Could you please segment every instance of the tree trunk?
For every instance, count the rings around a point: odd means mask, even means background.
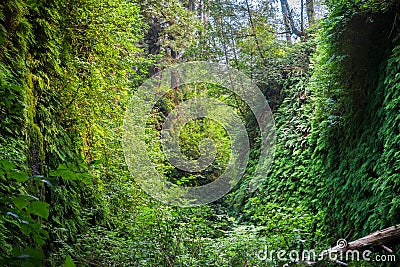
[[[288,7],[287,0],[280,0],[282,13],[284,25],[285,27],[286,40],[290,42],[291,42],[291,32],[289,18],[289,12]]]
[[[300,16],[301,24],[300,30],[303,32],[304,32],[304,0],[301,0],[300,7],[301,12]]]
[[[313,25],[315,22],[315,18],[314,1],[312,0],[306,0],[306,10],[309,26]]]
[[[288,38],[293,34],[297,35],[299,37],[304,36],[304,32],[299,30],[298,29],[295,24],[290,7],[287,0],[283,0],[279,1],[281,2],[282,11],[286,32],[290,32],[288,33],[290,34],[286,33],[286,37],[289,42],[289,40]]]

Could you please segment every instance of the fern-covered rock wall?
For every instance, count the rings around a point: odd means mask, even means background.
[[[399,198],[400,192],[399,112],[400,102],[399,90],[400,73],[399,66],[400,37],[398,16],[399,6],[393,1],[328,1],[330,15],[321,24],[315,43],[310,44],[315,50],[308,69],[302,68],[302,75],[291,75],[284,86],[285,98],[274,115],[277,126],[277,148],[274,162],[269,173],[265,175],[265,181],[262,187],[252,195],[247,194],[245,185],[234,193],[234,207],[244,220],[265,224],[279,222],[269,229],[273,232],[289,232],[294,230],[297,234],[285,237],[292,242],[292,248],[297,248],[302,241],[307,248],[314,248],[317,242],[321,248],[327,248],[354,230],[353,239],[400,222]],[[279,212],[290,216],[276,217]],[[305,53],[299,47],[297,54]]]
[[[312,163],[323,185],[319,200],[319,208],[325,211],[325,226],[335,238],[344,237],[353,229],[358,237],[399,222],[399,208],[398,201],[400,177],[396,165],[399,161],[399,137],[398,96],[395,89],[398,84],[398,47],[397,7],[393,2],[369,2],[357,4],[332,5],[334,11],[323,28],[321,53],[317,53],[315,59],[316,68],[311,85],[317,97],[317,107],[313,124],[314,137],[311,141],[314,147]]]
[[[51,266],[64,260],[65,254],[77,242],[77,237],[98,224],[106,224],[107,207],[103,182],[112,178],[112,171],[106,167],[104,150],[107,145],[109,152],[120,149],[115,143],[122,117],[121,109],[128,92],[128,87],[141,77],[132,71],[133,61],[138,67],[138,72],[146,73],[146,64],[137,45],[143,25],[139,17],[139,7],[128,1],[109,2],[99,1],[30,1],[10,0],[0,2],[0,134],[0,260],[12,265],[31,264],[42,265],[44,257]],[[21,255],[31,258],[25,264]]]

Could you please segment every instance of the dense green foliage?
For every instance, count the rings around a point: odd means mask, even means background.
[[[330,15],[323,21],[316,41],[317,48],[311,63],[311,71],[302,71],[302,78],[292,76],[286,85],[289,91],[275,115],[279,135],[275,163],[267,177],[264,185],[256,195],[243,202],[241,190],[234,193],[244,209],[246,219],[255,220],[259,226],[262,221],[262,207],[268,207],[269,203],[277,203],[280,209],[287,207],[291,209],[285,212],[293,222],[286,219],[292,227],[297,221],[303,228],[302,237],[309,248],[315,247],[315,243],[323,240],[325,248],[352,231],[355,238],[398,223],[399,207],[398,203],[399,187],[398,166],[398,99],[396,95],[398,50],[398,29],[395,25],[397,17],[393,2],[363,1],[337,3],[332,1]]]
[[[329,25],[325,26],[326,32],[322,35],[325,45],[317,52],[316,59],[319,65],[314,74],[312,86],[318,99],[315,126],[320,125],[319,136],[314,139],[315,148],[313,154],[315,165],[324,164],[324,168],[319,168],[324,184],[324,188],[321,194],[325,196],[326,225],[336,225],[342,230],[335,234],[344,236],[353,228],[359,237],[371,231],[397,223],[399,219],[398,194],[399,190],[398,183],[399,178],[396,165],[399,160],[397,134],[399,128],[398,113],[395,109],[396,103],[395,87],[398,70],[396,65],[398,45],[397,28],[392,27],[396,12],[390,4],[370,1],[356,6],[353,14],[350,14],[346,5],[335,6],[335,16],[331,15]],[[341,32],[336,29],[342,25],[346,25]]]
[[[141,25],[137,7],[129,2],[107,3],[93,1],[70,3],[55,1],[39,2],[9,1],[1,5],[2,32],[1,77],[2,89],[1,116],[1,156],[3,160],[2,177],[2,227],[6,230],[2,232],[1,257],[7,260],[21,255],[20,250],[35,249],[39,252],[25,254],[37,258],[40,266],[44,251],[49,259],[61,260],[55,255],[51,255],[50,251],[57,251],[67,243],[76,243],[78,235],[85,233],[93,226],[104,221],[107,211],[103,182],[109,179],[105,171],[87,167],[108,156],[102,151],[106,142],[110,150],[117,147],[106,138],[111,138],[118,121],[121,116],[119,99],[127,95],[128,84],[133,84],[138,80],[133,73],[128,81],[126,77],[134,58],[137,65],[146,64],[146,60],[137,57],[141,50],[134,45],[140,37]],[[121,24],[117,24],[112,16],[119,16]],[[14,259],[16,265],[20,264],[19,259]],[[64,251],[59,257],[65,258]]]
[[[261,261],[256,255],[267,246],[276,250],[327,249],[353,231],[353,240],[376,230],[400,223],[400,55],[399,6],[396,1],[360,0],[326,1],[329,15],[310,27],[298,42],[290,43],[277,38],[275,25],[276,5],[261,0],[257,5],[232,1],[201,1],[200,7],[193,1],[128,1],[4,0],[0,5],[0,266],[280,266],[291,261]],[[170,112],[183,101],[199,97],[214,97],[232,106],[246,123],[251,149],[250,160],[241,182],[227,195],[214,203],[194,208],[171,207],[160,203],[144,193],[135,183],[125,163],[121,140],[123,116],[127,102],[143,81],[159,70],[175,63],[196,60],[210,60],[230,64],[246,74],[259,86],[272,108],[277,129],[276,155],[270,170],[262,174],[263,184],[253,193],[248,188],[258,162],[260,138],[254,116],[238,97],[215,85],[199,84],[192,92],[190,86],[177,88],[162,98],[153,109],[147,125],[148,153],[160,172],[175,184],[189,186],[203,185],[216,179],[224,169],[229,158],[230,139],[223,127],[211,119],[198,119],[186,124],[180,135],[181,152],[193,160],[199,157],[201,140],[209,137],[217,143],[217,156],[210,168],[201,173],[184,172],[171,165],[163,154],[160,138],[160,127]],[[353,262],[353,266],[383,266],[365,262]],[[332,263],[320,262],[323,267]]]

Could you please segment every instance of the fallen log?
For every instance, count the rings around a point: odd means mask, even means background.
[[[336,246],[328,250],[328,252],[345,252],[349,250],[354,250],[363,251],[370,248],[378,249],[382,249],[390,253],[394,253],[389,247],[396,244],[400,243],[400,224],[381,230],[379,230],[373,233],[349,243],[343,239],[338,240],[338,242]]]
[[[344,239],[340,239],[337,241],[337,245],[327,250],[323,251],[317,261],[306,260],[296,261],[299,263],[310,265],[315,265],[319,261],[331,258],[331,255],[336,255],[340,254],[342,255],[348,251],[355,251],[362,252],[370,249],[375,252],[378,251],[383,250],[393,255],[394,251],[389,247],[396,245],[400,243],[400,224],[381,230],[375,232],[366,236],[353,241],[349,243]],[[332,261],[339,265],[346,266],[348,265],[346,263],[336,259]]]

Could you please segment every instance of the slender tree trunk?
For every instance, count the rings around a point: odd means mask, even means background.
[[[298,30],[296,26],[292,15],[292,10],[291,12],[290,7],[287,0],[281,0],[282,13],[283,15],[285,28],[286,30],[289,29],[289,34],[294,34],[298,36],[299,37],[304,36],[304,32],[300,30]],[[287,40],[289,40],[288,37],[289,37],[287,33],[286,36]]]
[[[196,7],[195,1],[193,0],[189,0],[187,3],[186,8],[191,11],[193,11],[191,12],[195,11]]]
[[[304,0],[301,0],[300,6],[301,14],[300,18],[301,20],[301,29],[300,29],[303,33],[304,31]]]
[[[286,38],[287,41],[291,42],[291,31],[289,19],[289,11],[287,8],[287,0],[280,0],[282,13],[284,25],[285,26]]]
[[[309,26],[313,25],[315,22],[315,18],[314,1],[312,0],[306,0],[306,10]]]

